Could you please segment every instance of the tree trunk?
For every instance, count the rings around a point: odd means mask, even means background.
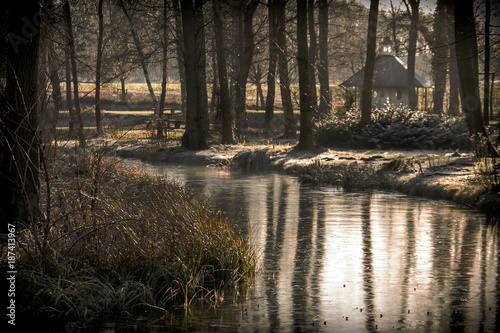
[[[79,144],[82,148],[86,146],[85,137],[83,131],[83,124],[81,116],[81,112],[79,96],[79,92],[77,71],[75,49],[75,45],[74,41],[70,6],[69,1],[63,1],[64,14],[68,32],[69,45],[70,49],[70,59],[73,81],[73,90],[75,110],[76,129],[78,134]]]
[[[233,123],[233,118],[229,90],[227,68],[227,60],[225,50],[226,50],[224,28],[222,16],[223,15],[220,0],[214,0],[213,2],[215,38],[216,44],[217,62],[220,92],[219,95],[219,101],[222,119],[222,137],[221,144],[234,144]]]
[[[68,49],[65,53],[65,77],[66,99],[66,106],[68,110],[70,116],[68,134],[69,132],[68,138],[73,138],[77,136],[74,136],[75,131],[74,128],[76,121],[72,104],[71,81],[71,67],[69,59],[69,44]]]
[[[276,4],[277,0],[269,0],[268,3],[269,29],[269,66],[267,78],[267,94],[266,98],[265,121],[267,126],[269,126],[270,122],[273,117],[274,113],[275,91],[276,71],[276,65],[278,56],[277,53],[277,33]]]
[[[488,138],[488,134],[484,125],[482,117],[481,108],[480,91],[478,73],[478,51],[474,17],[473,0],[465,0],[455,4],[455,44],[457,59],[457,63],[460,80],[462,99],[462,106],[468,126],[470,135],[473,140],[480,140],[482,136],[486,141],[487,154],[493,156],[498,156],[498,154]],[[476,150],[476,154],[483,154],[486,152],[480,152]]]
[[[484,68],[484,86],[483,103],[484,107],[483,114],[483,120],[485,125],[489,125],[489,98],[490,84],[489,80],[490,64],[490,10],[490,0],[485,0],[486,7],[485,8],[485,39],[484,41],[485,45]]]
[[[411,18],[409,36],[408,58],[407,65],[407,75],[408,97],[409,108],[414,111],[418,106],[418,100],[415,89],[415,74],[416,52],[417,41],[418,33],[419,11],[419,6],[420,0],[409,0],[409,5],[406,0],[405,1],[408,12]]]
[[[362,113],[360,124],[360,129],[370,122],[371,122],[372,96],[372,90],[374,71],[376,48],[377,22],[378,20],[378,10],[379,0],[371,0],[370,4],[368,28],[366,61],[362,93],[361,105]]]
[[[447,21],[446,19],[447,26],[449,51],[450,56],[449,65],[449,91],[450,89],[449,99],[448,114],[452,116],[458,116],[460,113],[460,104],[459,81],[460,81],[458,72],[457,63],[455,44],[454,11],[453,0],[445,0],[447,4]]]
[[[56,59],[54,43],[49,41],[49,69],[50,73],[49,75],[52,88],[52,99],[54,104],[54,108],[51,116],[49,122],[51,135],[53,140],[57,143],[57,126],[59,114],[62,104],[62,96],[60,84],[60,80],[58,72],[58,63]]]
[[[153,104],[154,109],[156,115],[159,115],[159,105],[152,86],[151,83],[146,63],[145,56],[143,52],[142,46],[136,30],[131,16],[129,12],[126,7],[126,5],[123,0],[120,1],[120,6],[129,24],[132,35],[139,57],[140,62],[142,67],[145,79]]]
[[[309,76],[311,88],[311,102],[313,106],[315,113],[317,108],[317,102],[316,79],[316,67],[315,67],[317,55],[317,39],[315,23],[314,14],[314,0],[308,0],[308,18],[309,38],[310,36],[309,45]]]
[[[293,111],[293,107],[291,97],[291,92],[289,79],[288,62],[287,52],[288,53],[286,30],[286,8],[287,0],[279,0],[277,7],[277,23],[278,27],[277,36],[277,43],[279,52],[278,67],[280,86],[282,104],[285,121],[285,131],[284,136],[287,138],[294,138],[296,135],[297,126]],[[306,23],[306,36],[307,34],[307,21]]]
[[[158,115],[160,119],[157,124],[157,137],[160,138],[164,137],[163,130],[163,121],[160,120],[163,115],[165,104],[166,93],[167,77],[168,48],[168,32],[167,25],[168,19],[167,15],[168,11],[168,5],[167,0],[163,0],[163,48],[162,71],[161,96],[160,97]]]
[[[186,85],[186,76],[185,69],[183,61],[184,57],[183,55],[184,49],[183,34],[182,29],[181,14],[179,4],[179,0],[172,0],[174,17],[175,25],[176,47],[178,69],[179,73],[179,77],[181,92],[181,112],[185,118],[186,112],[186,100],[187,96]]]
[[[303,149],[310,149],[314,146],[313,133],[313,121],[312,123],[313,107],[311,97],[311,90],[309,74],[308,44],[307,31],[307,0],[297,0],[297,33],[298,61],[299,83],[300,107],[300,118],[301,122],[300,127],[300,134],[298,148]]]
[[[319,57],[318,76],[320,87],[320,97],[319,110],[321,115],[325,115],[329,114],[331,107],[330,97],[329,76],[328,53],[328,5],[327,0],[319,0],[319,11],[318,15],[319,27]]]
[[[101,71],[102,58],[103,52],[103,32],[104,28],[103,19],[103,0],[99,0],[98,5],[98,39],[97,48],[96,71],[95,96],[95,111],[96,127],[98,135],[103,135],[102,118],[100,100]]]
[[[200,63],[197,57],[200,52],[197,47],[195,10],[193,1],[181,1],[181,8],[183,32],[184,50],[184,62],[186,77],[186,91],[187,95],[186,102],[186,125],[185,132],[182,139],[182,145],[191,150],[207,149],[205,128],[207,119],[203,117],[205,112],[201,109],[200,101],[202,92],[201,93],[200,71],[199,67]],[[194,3],[199,4],[198,0]]]
[[[242,132],[246,127],[246,87],[251,63],[254,51],[254,46],[253,17],[259,1],[257,0],[252,0],[247,5],[243,4],[239,9],[239,29],[239,40],[238,71],[235,84],[235,112],[236,134],[239,140],[241,138]]]
[[[208,145],[206,141],[208,137],[209,129],[208,106],[208,99],[206,75],[206,58],[205,27],[203,11],[203,6],[204,0],[195,0],[194,14],[195,16],[195,33],[197,57],[198,61],[197,80],[198,98],[197,111],[198,113],[197,120],[200,133],[203,138],[203,146],[200,145],[200,149],[205,149]]]
[[[432,58],[431,63],[434,80],[433,107],[433,114],[442,114],[444,111],[444,96],[446,88],[446,84],[448,65],[447,67],[449,57],[448,54],[448,38],[446,26],[447,22],[445,2],[440,0],[437,3],[435,18],[433,29],[432,46]]]
[[[39,150],[40,144],[37,132],[38,121],[37,110],[37,93],[39,30],[30,35],[26,35],[24,21],[25,17],[34,17],[39,14],[39,1],[27,1],[20,7],[18,3],[9,1],[5,4],[8,8],[6,16],[7,35],[13,39],[5,44],[7,57],[6,78],[4,93],[0,100],[0,189],[0,232],[8,233],[8,224],[22,223],[16,226],[16,230],[37,222],[40,218],[39,195],[40,186],[39,179]]]
[[[123,103],[127,103],[126,92],[125,81],[125,77],[121,76],[120,78],[121,88],[121,100]]]

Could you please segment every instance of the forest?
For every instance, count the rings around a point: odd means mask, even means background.
[[[498,84],[500,65],[500,6],[492,0],[407,0],[397,1],[315,0],[93,0],[29,0],[21,6],[6,0],[0,6],[2,40],[0,76],[0,212],[2,240],[2,267],[24,267],[17,280],[27,295],[19,300],[19,313],[84,318],[87,312],[98,313],[134,308],[136,304],[162,312],[171,303],[188,305],[201,292],[215,304],[221,299],[222,281],[235,288],[257,276],[257,254],[231,227],[226,217],[212,210],[205,202],[177,184],[131,171],[112,158],[118,145],[140,146],[134,157],[173,152],[199,154],[224,151],[238,147],[279,148],[294,156],[320,151],[377,151],[358,160],[380,160],[380,151],[424,151],[437,156],[425,156],[429,169],[422,169],[421,160],[395,158],[369,169],[343,165],[324,170],[316,158],[307,168],[289,170],[305,182],[326,183],[357,190],[395,187],[392,176],[410,171],[422,176],[466,156],[474,163],[474,184],[463,197],[462,189],[428,195],[478,207],[498,218],[500,88]],[[383,90],[377,77],[385,73],[379,62],[384,51],[402,71],[397,84]],[[258,152],[245,160],[243,154],[212,163],[229,169],[238,163],[248,168]],[[125,279],[134,286],[129,294],[117,296],[124,284],[121,277],[111,276],[122,268],[131,272]],[[98,285],[116,296],[103,300],[90,289]],[[87,287],[80,290],[72,280],[75,276]],[[270,157],[253,168],[262,170]]]

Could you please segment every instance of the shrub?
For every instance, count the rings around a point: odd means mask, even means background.
[[[52,179],[42,193],[50,193],[50,200],[45,200],[46,219],[38,225],[25,228],[17,237],[19,252],[16,259],[19,266],[19,283],[23,287],[24,313],[83,318],[89,313],[131,312],[146,307],[163,308],[176,302],[187,306],[197,295],[217,302],[218,295],[227,287],[237,288],[239,284],[254,279],[256,268],[256,255],[245,241],[235,233],[224,216],[211,210],[205,201],[175,183],[125,167],[114,159],[104,159],[100,153],[69,155],[53,167]]]
[[[467,127],[462,117],[434,116],[421,111],[412,111],[405,107],[395,107],[391,106],[383,109],[374,109],[372,113],[372,122],[360,130],[358,125],[360,120],[360,110],[352,109],[342,115],[335,115],[330,119],[321,122],[318,127],[318,140],[321,144],[346,148],[393,149],[470,149],[470,142]]]

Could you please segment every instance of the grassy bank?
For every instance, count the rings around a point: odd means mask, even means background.
[[[16,264],[18,268],[18,310],[31,318],[39,316],[56,318],[65,317],[82,319],[100,314],[141,312],[146,309],[162,311],[174,304],[189,305],[195,298],[216,304],[226,288],[236,289],[241,283],[254,280],[256,268],[256,255],[243,239],[234,233],[224,216],[210,210],[205,201],[176,184],[160,178],[147,175],[142,170],[126,168],[115,159],[105,158],[98,152],[73,152],[66,154],[60,152],[57,162],[49,167],[47,176],[51,180],[43,185],[41,201],[45,219],[37,225],[18,230]]]
[[[309,151],[294,150],[294,142],[279,144],[231,145],[215,145],[207,150],[195,152],[173,147],[166,148],[150,143],[133,141],[122,145],[115,152],[121,156],[159,162],[168,162],[188,164],[213,165],[228,168],[237,172],[252,172],[266,170],[282,172],[297,176],[300,181],[316,184],[335,186],[348,191],[383,190],[397,191],[405,194],[439,200],[447,200],[476,209],[489,215],[494,219],[498,220],[500,216],[500,177],[495,175],[494,165],[498,164],[498,159],[477,157],[471,152],[464,153],[426,150],[400,151],[390,150],[330,149],[322,147]]]

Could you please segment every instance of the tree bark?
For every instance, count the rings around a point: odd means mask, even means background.
[[[410,110],[415,110],[418,106],[418,101],[415,89],[415,71],[416,55],[416,51],[418,32],[419,12],[419,8],[420,0],[404,0],[406,6],[411,19],[410,25],[409,38],[408,56],[407,67],[407,76],[408,98],[408,102]]]
[[[331,107],[330,95],[329,78],[328,51],[328,5],[327,0],[319,0],[319,11],[318,15],[319,31],[319,57],[318,76],[320,87],[320,96],[319,111],[322,116],[329,114]]]
[[[76,123],[76,128],[78,135],[79,140],[79,144],[82,148],[86,146],[86,142],[85,137],[83,131],[83,124],[81,116],[81,112],[79,94],[78,79],[76,62],[75,47],[73,32],[72,22],[71,17],[71,11],[69,1],[64,1],[63,4],[64,14],[68,32],[69,46],[70,50],[69,51],[71,67],[73,82],[73,87],[74,103],[75,107],[74,111]]]
[[[186,85],[186,76],[185,69],[183,61],[184,57],[183,55],[184,49],[183,35],[182,28],[181,15],[179,3],[179,0],[172,0],[173,9],[175,26],[176,44],[177,62],[179,74],[179,78],[181,91],[181,112],[185,118],[186,112],[186,100],[187,96]]]
[[[240,140],[243,131],[246,127],[246,86],[248,79],[249,72],[254,51],[254,46],[253,17],[259,1],[257,0],[252,0],[247,4],[243,3],[239,9],[239,23],[238,31],[239,29],[238,64],[238,71],[236,76],[235,89],[235,115],[236,135]]]
[[[75,132],[76,117],[74,111],[72,103],[71,80],[71,67],[69,59],[70,58],[69,51],[69,42],[68,44],[68,48],[65,52],[65,77],[66,99],[66,106],[68,110],[70,116],[68,130],[68,138],[72,139],[76,137]]]
[[[204,149],[208,147],[207,141],[209,130],[208,105],[208,97],[206,75],[206,53],[205,30],[205,25],[203,11],[203,6],[204,0],[195,0],[194,14],[195,22],[196,56],[198,60],[197,79],[198,99],[197,103],[198,120],[197,120],[200,133],[203,138],[203,148],[201,145],[199,149]]]
[[[376,48],[376,40],[377,30],[378,12],[379,0],[371,0],[370,4],[368,28],[366,61],[363,85],[362,89],[361,108],[362,114],[360,124],[360,129],[370,122],[371,122],[372,96],[372,90],[374,71]]]
[[[317,38],[315,22],[314,15],[314,0],[308,0],[308,17],[309,39],[309,76],[311,88],[311,102],[313,106],[315,113],[317,108],[317,102],[316,79],[316,69],[317,47]]]
[[[297,0],[297,35],[299,84],[300,106],[300,118],[301,122],[300,127],[300,134],[298,146],[299,149],[310,149],[314,146],[312,114],[313,116],[313,107],[311,97],[311,90],[309,74],[308,44],[307,31],[307,0]]]
[[[483,109],[483,120],[485,125],[489,125],[489,101],[490,81],[489,83],[490,71],[490,14],[491,16],[490,2],[489,0],[485,0],[485,39],[484,41],[485,45],[484,68],[484,80]]]
[[[163,36],[163,42],[162,73],[161,92],[159,104],[158,115],[160,119],[157,124],[157,137],[161,139],[164,135],[163,130],[163,122],[161,119],[163,115],[164,111],[166,94],[167,76],[168,49],[168,31],[167,27],[168,17],[167,18],[168,10],[168,5],[167,0],[163,0],[163,16],[162,14],[163,22],[162,32]]]
[[[222,9],[220,0],[213,0],[215,42],[216,41],[217,64],[220,90],[219,99],[222,121],[222,137],[221,144],[234,144],[233,123],[233,117],[231,109],[231,104],[229,90],[227,68],[227,60],[225,50],[226,50],[223,17]]]
[[[138,36],[131,16],[123,0],[120,1],[120,6],[129,24],[133,39],[139,56],[139,60],[141,64],[148,89],[153,103],[154,110],[156,115],[159,115],[159,104],[155,95],[150,79],[148,69],[147,69],[145,56],[142,47],[141,42]]]
[[[102,118],[100,100],[101,73],[102,62],[103,48],[103,32],[104,28],[103,11],[103,0],[99,0],[98,5],[98,39],[97,48],[96,71],[95,96],[95,111],[96,127],[98,135],[103,135]]]
[[[450,89],[449,99],[448,114],[452,116],[458,116],[460,113],[460,104],[459,81],[460,81],[458,72],[457,63],[456,50],[454,46],[455,44],[454,11],[453,0],[444,0],[447,5],[447,18],[446,22],[447,26],[449,51],[450,56],[449,63],[449,91]]]
[[[441,0],[438,0],[436,9],[434,25],[433,24],[432,45],[432,58],[431,63],[434,80],[433,107],[433,114],[443,114],[444,110],[444,96],[446,88],[446,83],[449,59],[448,50],[449,50],[448,41],[449,40],[446,27],[447,22],[445,2]]]
[[[478,50],[474,16],[473,0],[464,0],[455,4],[455,44],[462,97],[462,106],[468,126],[470,135],[472,140],[479,140],[481,136],[486,140],[485,145],[487,145],[487,154],[493,156],[498,156],[497,152],[489,139],[482,117],[481,108],[480,91],[478,73]],[[476,151],[479,154],[484,153]]]
[[[296,135],[297,125],[293,112],[293,107],[291,98],[291,94],[288,65],[288,51],[286,31],[286,8],[287,0],[278,0],[277,11],[277,25],[278,23],[277,40],[279,53],[278,64],[278,68],[280,84],[281,97],[284,117],[285,117],[285,130],[284,134],[285,138],[295,138]],[[307,34],[307,21],[306,23],[306,36]]]
[[[4,6],[7,7],[6,22],[8,42],[6,44],[7,50],[6,83],[3,95],[0,100],[0,189],[0,232],[8,233],[8,224],[23,223],[17,227],[28,226],[40,219],[39,194],[40,187],[39,178],[39,149],[37,103],[38,98],[37,91],[38,67],[39,26],[35,27],[31,33],[26,32],[23,18],[39,16],[39,1],[25,1],[22,6],[15,2],[8,1]]]
[[[269,31],[269,66],[267,78],[267,94],[266,98],[265,121],[267,126],[269,126],[270,122],[274,115],[275,91],[276,71],[277,57],[278,59],[277,48],[277,24],[276,11],[277,13],[276,4],[277,0],[269,0],[268,3]]]
[[[200,52],[197,47],[195,15],[196,10],[195,5],[201,4],[196,0],[193,5],[193,1],[181,1],[181,8],[183,32],[184,52],[184,62],[186,77],[186,91],[187,95],[186,102],[186,125],[185,132],[182,138],[182,145],[191,150],[198,150],[207,148],[205,128],[207,120],[204,116],[206,110],[201,110],[202,106],[200,103],[202,96],[200,77],[200,62],[197,57]]]
[[[52,99],[54,104],[54,108],[51,116],[49,122],[51,135],[53,140],[57,143],[57,126],[59,114],[62,104],[62,96],[60,84],[60,80],[58,70],[58,63],[56,59],[54,43],[49,41],[49,70],[50,74],[49,75],[52,88]]]

